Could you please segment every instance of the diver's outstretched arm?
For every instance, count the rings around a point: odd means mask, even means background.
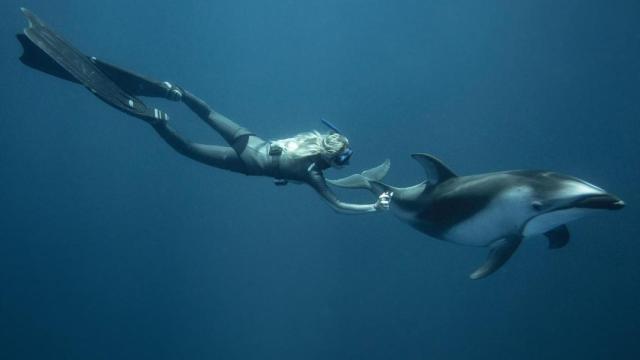
[[[358,204],[346,203],[339,200],[326,183],[323,175],[321,172],[316,170],[317,171],[310,171],[308,183],[323,197],[336,212],[347,214],[360,214],[374,212],[388,209],[388,201],[385,202],[382,198],[379,198],[377,202],[373,204]]]

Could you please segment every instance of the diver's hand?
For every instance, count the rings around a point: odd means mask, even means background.
[[[379,196],[377,201],[375,205],[376,210],[380,211],[383,210],[388,210],[390,205],[391,199],[393,196],[393,192],[385,191]]]

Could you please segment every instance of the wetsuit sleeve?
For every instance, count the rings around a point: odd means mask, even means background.
[[[375,204],[356,204],[341,202],[336,196],[326,183],[322,172],[315,170],[309,172],[308,182],[329,204],[336,212],[347,214],[357,214],[374,212],[378,211]]]

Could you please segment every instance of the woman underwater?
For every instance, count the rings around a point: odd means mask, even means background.
[[[210,108],[206,103],[189,92],[166,82],[154,81],[104,62],[84,55],[50,29],[37,17],[27,9],[21,8],[30,26],[17,36],[24,49],[21,61],[28,66],[61,78],[82,84],[102,100],[122,111],[146,121],[173,149],[190,158],[211,166],[249,175],[274,177],[276,185],[285,185],[289,180],[309,184],[338,212],[354,214],[388,210],[391,193],[382,193],[374,204],[353,204],[340,201],[329,188],[322,172],[331,167],[339,168],[347,165],[353,152],[346,137],[329,123],[325,122],[333,131],[323,135],[315,131],[299,134],[291,138],[268,142]],[[208,145],[193,143],[183,138],[169,125],[168,116],[157,108],[149,108],[135,96],[163,97],[175,101],[182,101],[204,121],[221,135],[229,146]]]

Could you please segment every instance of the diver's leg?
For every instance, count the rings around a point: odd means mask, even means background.
[[[254,134],[248,130],[210,108],[204,101],[187,91],[171,84],[166,81],[162,82],[154,80],[105,62],[95,59],[91,60],[117,84],[126,91],[136,95],[152,97],[161,97],[176,101],[182,101],[204,121],[221,135],[229,145],[236,148],[238,139]]]
[[[199,144],[191,142],[185,139],[180,135],[169,125],[167,121],[159,121],[151,124],[156,132],[175,150],[181,154],[192,159],[211,166],[236,172],[247,174],[246,167],[244,163],[233,148],[229,147]]]
[[[210,108],[205,102],[188,91],[181,89],[181,100],[206,123],[220,134],[233,149],[245,167],[247,175],[270,175],[270,170],[273,166],[273,159],[268,153],[268,146],[267,141],[255,135],[247,129],[234,122],[223,115]]]
[[[229,145],[235,148],[238,139],[254,134],[248,130],[210,108],[205,102],[189,92],[183,89],[182,90],[182,101],[204,121],[221,135]]]

